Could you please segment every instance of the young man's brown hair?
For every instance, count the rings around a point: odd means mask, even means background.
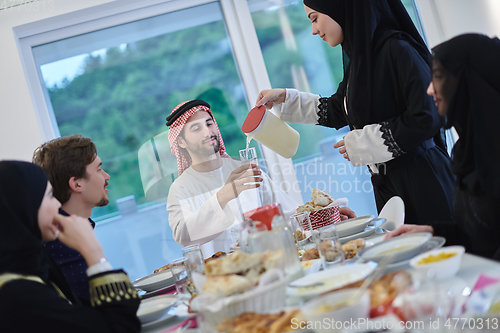
[[[40,166],[47,172],[50,181],[53,187],[54,196],[63,204],[69,200],[71,194],[70,190],[69,181],[73,176],[77,179],[81,179],[86,177],[86,166],[92,163],[97,155],[96,147],[90,138],[86,138],[76,134],[77,135],[68,136],[54,139],[43,144],[35,150],[32,161]]]

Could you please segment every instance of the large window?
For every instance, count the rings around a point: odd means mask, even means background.
[[[93,218],[107,217],[118,211],[115,200],[125,196],[134,195],[139,205],[148,203],[144,195],[139,169],[137,150],[149,139],[166,130],[165,119],[176,105],[182,101],[199,98],[206,100],[211,104],[230,155],[238,157],[238,150],[244,147],[244,136],[240,128],[248,109],[244,87],[240,80],[219,3],[211,3],[142,20],[35,47],[33,51],[37,60],[48,94],[58,130],[61,136],[78,133],[92,138],[96,144],[105,169],[111,175],[110,186],[110,204],[105,207],[94,208]]]

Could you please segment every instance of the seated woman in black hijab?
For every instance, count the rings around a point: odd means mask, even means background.
[[[305,11],[312,24],[312,33],[319,36],[332,47],[342,45],[345,75],[335,94],[328,98],[291,89],[279,89],[265,90],[260,93],[256,104],[269,108],[281,103],[281,117],[284,121],[315,124],[339,129],[348,125],[351,131],[334,146],[355,166],[368,165],[371,174],[376,204],[379,212],[391,197],[400,196],[405,204],[405,223],[453,227],[452,201],[454,179],[440,131],[443,121],[432,102],[432,98],[424,93],[431,80],[431,55],[401,2],[397,0],[358,1],[348,0],[304,0]]]
[[[468,252],[490,258],[500,259],[500,221],[498,217],[498,206],[500,202],[500,175],[497,170],[500,163],[500,139],[497,128],[500,123],[500,39],[477,34],[467,34],[456,37],[433,48],[433,79],[426,93],[433,96],[441,116],[447,115],[446,128],[454,127],[460,137],[453,148],[452,170],[457,176],[453,206],[455,217],[460,229],[463,244]],[[420,226],[403,226],[387,235],[391,237],[405,233],[422,231]],[[454,230],[435,230],[436,234],[447,237]]]
[[[58,210],[61,205],[52,195],[52,187],[45,172],[37,165],[25,162],[9,161],[1,161],[0,166],[0,244],[0,333],[19,332],[140,332],[140,324],[136,314],[140,300],[127,275],[121,270],[113,270],[106,260],[101,246],[87,220],[76,216],[66,217],[59,214]],[[58,238],[65,244],[79,251],[88,263],[89,284],[92,307],[82,306],[69,287],[64,277],[43,246],[41,241],[51,241]]]

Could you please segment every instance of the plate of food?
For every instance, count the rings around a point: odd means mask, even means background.
[[[346,260],[351,260],[349,259],[357,260],[356,256],[358,252],[362,250],[363,248],[372,246],[375,244],[372,242],[368,242],[361,238],[357,238],[359,239],[352,240],[342,245],[342,250],[344,254]],[[299,258],[302,261],[308,261],[315,260],[320,258],[319,251],[315,248],[311,248],[304,251],[299,249]]]
[[[175,284],[175,279],[172,274],[171,270],[165,270],[155,273],[139,279],[133,282],[133,286],[139,289],[149,292],[164,288]]]
[[[367,277],[372,272],[376,265],[368,264],[354,264],[350,265],[345,265],[336,267],[322,271],[306,276],[294,281],[287,286],[287,294],[291,296],[295,296],[308,298],[313,297],[328,291],[340,288],[348,284],[358,281]]]
[[[430,240],[433,235],[429,233],[413,233],[392,238],[378,243],[371,247],[360,251],[359,256],[366,261],[371,261],[378,262],[388,255],[392,255],[390,263],[397,262],[411,258],[419,254],[424,244]]]
[[[348,236],[362,232],[375,217],[372,215],[366,215],[368,216],[363,216],[349,219],[335,224],[337,231],[338,235],[340,238]]]
[[[287,311],[282,311],[275,313],[267,313],[245,312],[238,315],[232,318],[226,318],[217,325],[217,330],[221,332],[231,333],[244,332],[249,332],[250,327],[253,332],[267,332],[271,333],[292,332],[297,332],[297,329],[294,324],[294,318],[300,317],[300,310],[296,309],[291,309]]]

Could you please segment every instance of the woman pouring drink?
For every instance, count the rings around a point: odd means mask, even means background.
[[[344,78],[337,90],[331,97],[326,98],[292,89],[276,89],[260,91],[256,106],[264,105],[268,108],[281,104],[277,111],[283,120],[290,122],[315,124],[339,129],[348,125],[351,131],[334,146],[355,166],[367,165],[371,173],[378,212],[392,196],[400,196],[405,204],[406,223],[450,226],[454,225],[451,206],[454,179],[449,166],[449,160],[440,131],[442,120],[426,91],[431,80],[430,65],[430,53],[402,4],[399,0],[356,1],[344,0],[304,0],[305,13],[312,23],[312,32],[333,47],[341,44],[343,52]]]

